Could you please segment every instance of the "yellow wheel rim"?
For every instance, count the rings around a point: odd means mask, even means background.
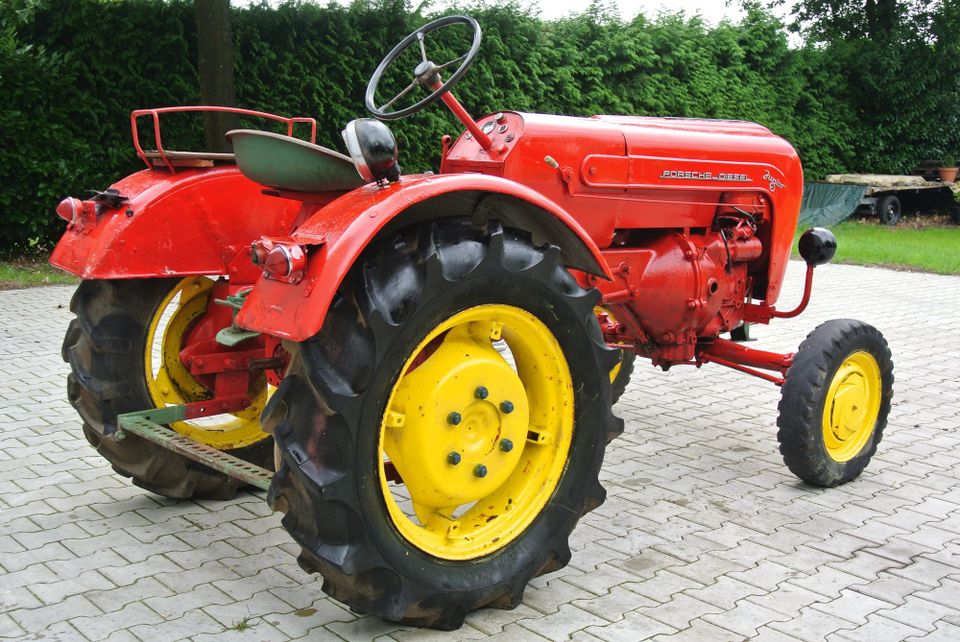
[[[492,304],[473,307],[453,316],[431,330],[412,352],[390,394],[380,427],[380,484],[391,521],[404,538],[419,549],[441,559],[466,561],[498,551],[518,537],[537,517],[552,496],[563,474],[571,443],[574,420],[574,396],[571,375],[562,349],[549,329],[535,316],[514,306]]]
[[[195,379],[179,358],[185,337],[195,321],[206,312],[213,282],[205,277],[188,277],[179,282],[160,303],[149,325],[144,355],[145,373],[148,391],[152,401],[158,407],[183,404],[210,398],[210,392]],[[260,429],[259,416],[271,391],[264,377],[255,382],[250,390],[251,406],[233,414],[172,423],[171,428],[185,436],[218,449],[235,449],[253,444],[267,437]]]
[[[834,461],[841,462],[849,461],[861,451],[872,435],[880,410],[882,380],[879,366],[875,358],[868,352],[858,351],[848,356],[840,366],[832,379],[826,396],[822,420],[824,443],[828,454]]]

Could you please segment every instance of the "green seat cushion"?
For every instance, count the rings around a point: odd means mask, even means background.
[[[288,190],[311,192],[350,190],[365,184],[349,157],[329,149],[300,139],[265,131],[239,129],[227,132],[226,137],[233,145],[237,165],[244,175],[257,183],[270,187]]]

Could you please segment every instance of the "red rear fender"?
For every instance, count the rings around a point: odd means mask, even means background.
[[[263,188],[242,176],[234,165],[228,167],[179,171],[175,174],[162,170],[144,170],[124,178],[112,187],[128,199],[116,209],[102,208],[94,221],[68,228],[54,250],[50,260],[52,264],[85,279],[145,278],[178,275],[230,274],[232,268],[241,269],[248,263],[239,261],[231,265],[238,253],[246,251],[253,240],[265,235],[284,235],[290,232],[301,206],[299,202],[263,195]]]
[[[576,220],[553,202],[534,191],[510,180],[479,174],[450,174],[435,176],[411,176],[382,188],[371,184],[348,193],[319,209],[293,234],[293,240],[311,248],[304,278],[295,284],[261,278],[238,316],[238,322],[244,327],[296,341],[306,340],[320,330],[327,310],[341,282],[364,250],[377,236],[423,221],[452,216],[480,216],[501,221],[506,225],[531,232],[536,243],[549,242],[560,247],[565,265],[609,279],[609,271],[599,249]]]

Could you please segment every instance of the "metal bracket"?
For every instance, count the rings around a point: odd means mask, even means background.
[[[242,342],[248,339],[260,336],[260,332],[246,330],[238,326],[236,322],[236,318],[237,314],[242,307],[248,295],[252,289],[246,289],[222,299],[214,299],[214,303],[226,306],[233,309],[232,322],[230,326],[222,329],[217,333],[216,338],[217,343],[226,347],[233,347]]]
[[[266,469],[255,465],[204,444],[189,439],[162,425],[187,419],[187,406],[179,405],[122,414],[117,417],[119,427],[112,437],[119,442],[125,439],[127,432],[137,435],[166,449],[171,450],[233,478],[263,490],[269,489],[273,473]]]

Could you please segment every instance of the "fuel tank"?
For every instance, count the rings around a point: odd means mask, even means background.
[[[765,247],[759,265],[750,267],[757,275],[754,297],[772,304],[779,294],[797,222],[803,187],[803,173],[797,153],[789,143],[759,124],[737,121],[600,115],[589,118],[508,112],[483,116],[477,122],[493,141],[493,147],[487,152],[466,132],[446,152],[441,172],[480,172],[500,175],[535,189],[573,215],[602,249],[610,247],[617,232],[639,229],[683,229],[710,228],[724,201],[753,194],[762,204],[767,220],[761,220],[758,235]]]

